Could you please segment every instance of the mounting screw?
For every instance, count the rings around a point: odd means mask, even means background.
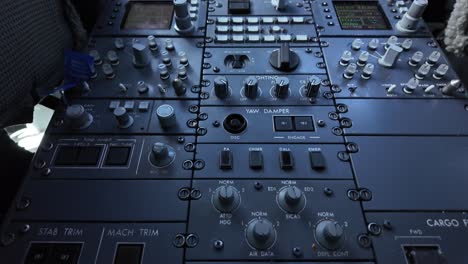
[[[301,248],[299,247],[294,247],[292,250],[293,255],[296,257],[301,257],[303,253]]]
[[[223,249],[224,245],[224,242],[221,240],[215,240],[213,244],[213,245],[215,249],[219,250]]]
[[[257,190],[261,190],[263,188],[263,184],[262,183],[257,181],[257,182],[254,183],[254,188]]]

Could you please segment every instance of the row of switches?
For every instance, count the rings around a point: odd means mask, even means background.
[[[233,169],[233,164],[234,160],[232,150],[223,150],[219,152],[219,168],[222,170],[229,170]],[[326,162],[322,152],[320,151],[309,151],[309,158],[312,169],[317,170],[322,170],[326,168]],[[256,150],[250,150],[249,153],[249,167],[254,170],[259,170],[263,169],[264,163],[263,155],[262,151]],[[283,170],[290,170],[294,169],[294,158],[293,153],[289,150],[282,150],[279,155],[280,167]]]

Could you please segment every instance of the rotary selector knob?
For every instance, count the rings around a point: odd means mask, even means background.
[[[176,124],[176,120],[175,111],[173,107],[170,105],[164,104],[160,106],[159,106],[156,111],[158,119],[162,128],[170,128],[175,126]]]
[[[72,105],[67,107],[65,114],[65,118],[69,123],[70,127],[75,130],[81,130],[85,129],[91,125],[93,121],[93,116],[85,110],[85,108],[81,105]]]
[[[298,187],[294,186],[287,186],[282,188],[281,188],[279,192],[278,191],[277,199],[279,206],[285,211],[292,214],[296,214],[301,212],[305,207],[306,203],[306,199],[304,194],[303,193]]]
[[[246,233],[246,237],[249,244],[253,247],[258,250],[264,250],[272,247],[276,240],[276,232],[272,223],[264,218],[258,218],[260,219],[255,219],[250,222],[247,227]]]
[[[132,116],[130,116],[124,107],[117,107],[114,111],[113,113],[118,123],[118,126],[121,128],[127,128],[131,127],[134,121]]]
[[[235,187],[231,186],[219,186],[215,191],[212,197],[212,202],[216,209],[221,212],[224,213],[230,213],[232,212],[239,207],[241,200],[241,198],[239,192]]]
[[[214,79],[214,88],[215,94],[218,98],[223,99],[224,99],[229,96],[229,84],[227,78],[224,76],[219,76]]]
[[[290,82],[288,78],[286,77],[279,77],[275,79],[275,93],[276,97],[280,98],[284,98],[288,97],[289,93],[289,86]]]
[[[295,70],[298,66],[300,62],[300,58],[299,57],[294,51],[290,50],[289,43],[285,42],[286,43],[282,43],[280,49],[274,50],[270,56],[270,57],[269,61],[272,67],[280,71],[290,72],[291,71]]]
[[[176,22],[175,29],[179,34],[187,34],[191,33],[194,29],[194,25],[192,23],[189,12],[189,4],[187,0],[173,0],[175,22]]]
[[[133,63],[135,67],[140,68],[147,66],[150,62],[150,53],[148,49],[145,45],[138,43],[134,43],[132,47],[133,51]]]
[[[258,96],[258,80],[257,78],[253,76],[248,76],[244,81],[244,94],[247,98],[254,99]]]
[[[158,142],[153,144],[150,155],[150,162],[156,167],[160,168],[169,166],[174,160],[176,155],[176,151],[170,146],[164,143]]]
[[[320,245],[327,249],[331,250],[335,250],[341,247],[344,240],[344,231],[342,226],[338,222],[330,220],[324,220],[318,224],[315,231],[316,233],[316,238]]]
[[[310,76],[312,77],[308,77],[306,83],[304,87],[305,91],[305,96],[309,98],[315,98],[317,97],[320,90],[320,88],[322,80],[317,76]]]

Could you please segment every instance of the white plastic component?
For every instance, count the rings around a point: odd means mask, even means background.
[[[420,51],[418,51],[414,53],[408,62],[410,66],[417,66],[422,60],[424,56],[424,54]]]
[[[410,50],[413,44],[413,41],[410,39],[406,39],[402,42],[401,47],[406,51]]]
[[[360,50],[363,44],[364,44],[362,40],[360,39],[355,39],[352,43],[352,49],[356,50]]]
[[[441,53],[438,51],[433,51],[429,56],[427,60],[427,64],[428,63],[432,65],[436,64],[439,60],[441,56]]]
[[[352,53],[350,51],[346,50],[345,50],[342,55],[340,61],[340,65],[344,66],[348,65],[352,58]]]
[[[403,90],[404,92],[408,94],[412,94],[415,91],[419,84],[419,80],[416,78],[411,78],[406,84]]]
[[[369,52],[365,51],[364,51],[359,55],[357,64],[360,66],[362,66],[366,65],[369,57]]]
[[[402,48],[396,45],[392,44],[390,44],[386,52],[383,57],[378,60],[378,63],[383,66],[386,67],[393,67],[399,56],[403,50]]]
[[[396,27],[399,31],[407,33],[413,32],[417,31],[417,27],[418,23],[424,12],[424,11],[428,4],[428,0],[414,0],[408,11],[403,16],[401,20],[397,22]]]
[[[425,63],[426,64],[421,65],[416,74],[415,75],[416,78],[421,80],[425,78],[428,75],[431,68],[431,66],[430,65]]]
[[[368,48],[371,50],[377,50],[379,46],[379,42],[380,43],[378,39],[372,39],[368,44]]]
[[[363,73],[361,75],[362,78],[368,80],[366,79],[370,79],[372,74],[373,74],[375,68],[374,64],[369,63],[368,65],[367,63],[363,69]]]
[[[352,79],[357,70],[357,65],[354,63],[350,63],[346,68],[344,74],[343,73],[344,78],[348,79]]]
[[[434,72],[433,77],[436,79],[441,79],[445,76],[449,69],[449,66],[446,64],[441,64]]]

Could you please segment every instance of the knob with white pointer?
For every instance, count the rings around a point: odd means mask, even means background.
[[[276,232],[272,223],[266,219],[262,218],[258,218],[260,219],[255,219],[249,222],[246,232],[246,237],[249,245],[258,250],[265,250],[272,247],[276,240]]]
[[[150,154],[149,159],[152,165],[159,168],[166,167],[170,165],[175,159],[176,153],[175,149],[168,145],[164,143],[160,142],[155,142],[152,146]]]
[[[277,77],[275,80],[275,93],[276,97],[280,98],[284,98],[288,97],[289,93],[289,79],[286,77]]]
[[[82,105],[72,105],[67,107],[65,114],[66,121],[68,122],[70,127],[74,130],[81,130],[85,129],[91,125],[93,121],[93,116],[89,113],[86,110]]]
[[[253,76],[248,76],[244,81],[244,94],[247,98],[254,99],[258,96],[258,80],[257,78]]]
[[[280,49],[275,50],[271,53],[269,61],[272,67],[280,71],[289,72],[294,70],[299,66],[300,60],[299,56],[293,51],[291,50],[288,42],[284,42],[283,44],[282,42]]]
[[[310,76],[309,78],[308,76],[306,83],[304,87],[305,91],[305,96],[309,98],[316,98],[318,95],[320,89],[321,83],[322,80],[317,76]]]
[[[277,201],[280,207],[285,211],[292,214],[296,214],[301,212],[304,208],[306,203],[306,199],[303,193],[298,187],[294,186],[286,186],[282,188],[281,188],[277,196]]]
[[[239,192],[235,187],[227,185],[228,186],[221,186],[217,188],[214,192],[212,196],[212,203],[217,210],[223,213],[230,213],[232,212],[239,207],[241,200],[241,198]]]
[[[319,223],[316,227],[315,233],[316,239],[321,246],[329,250],[336,250],[340,248],[344,240],[344,230],[342,226],[338,222],[331,220],[324,220]]]
[[[121,128],[127,128],[131,127],[134,121],[133,117],[129,115],[125,108],[123,107],[118,107],[116,108],[115,108],[113,113],[118,123],[118,126]]]
[[[229,95],[229,84],[227,78],[224,76],[219,76],[214,79],[214,90],[215,94],[218,98],[223,99],[227,98]]]
[[[462,85],[460,80],[451,80],[448,84],[443,87],[442,90],[441,90],[444,95],[447,95],[452,96],[456,94],[461,87],[461,85]]]

